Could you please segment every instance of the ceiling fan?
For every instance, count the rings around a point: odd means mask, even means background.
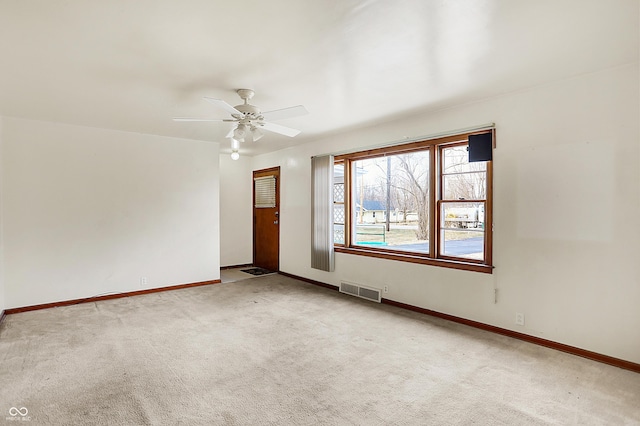
[[[224,119],[184,118],[179,117],[172,119],[175,121],[209,121],[234,122],[238,125],[225,136],[231,138],[239,142],[250,141],[256,141],[262,137],[261,129],[291,137],[298,135],[300,130],[295,129],[272,123],[270,121],[295,117],[308,114],[308,112],[305,107],[301,105],[265,112],[261,112],[259,108],[247,102],[254,97],[254,91],[250,89],[238,89],[237,92],[244,103],[240,105],[232,106],[223,100],[207,97],[203,98],[215,106],[230,113],[232,118]]]

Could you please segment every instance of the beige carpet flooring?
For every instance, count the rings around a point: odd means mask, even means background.
[[[80,425],[250,425],[523,425],[554,424],[607,425],[640,424],[640,378],[639,374],[435,318],[354,298],[278,275],[272,275],[235,282],[11,315],[0,326],[0,422],[22,420],[15,409],[27,408],[29,424]]]

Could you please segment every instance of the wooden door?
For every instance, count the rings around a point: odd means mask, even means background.
[[[280,177],[280,167],[275,168],[253,171],[253,216],[254,220],[253,237],[253,262],[254,266],[263,268],[273,271],[279,271],[279,199]]]

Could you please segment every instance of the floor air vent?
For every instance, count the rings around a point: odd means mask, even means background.
[[[373,301],[380,303],[381,301],[381,291],[378,289],[366,287],[359,285],[342,281],[340,284],[339,291],[343,293],[352,295],[358,297]]]

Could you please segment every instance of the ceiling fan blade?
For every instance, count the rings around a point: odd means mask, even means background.
[[[264,119],[270,121],[291,118],[299,116],[306,115],[309,113],[306,108],[302,105],[294,106],[277,110],[269,111],[262,113]]]
[[[243,115],[243,113],[239,111],[235,108],[223,100],[208,97],[204,97],[204,99],[216,106],[220,108],[225,110],[231,114],[238,114]]]
[[[176,117],[172,119],[174,120],[172,121],[187,122],[219,122],[224,121],[226,120],[220,119],[212,119],[198,118],[180,117]]]
[[[225,137],[226,138],[231,138],[233,137],[235,128],[232,128]]]
[[[259,124],[260,128],[272,132],[280,134],[291,137],[298,135],[302,131],[295,129],[271,123],[265,122]]]

